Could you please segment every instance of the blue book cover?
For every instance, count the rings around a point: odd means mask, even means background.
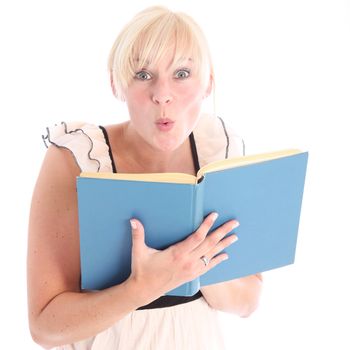
[[[146,245],[156,249],[164,249],[171,245],[184,239],[198,228],[205,216],[214,210],[220,214],[213,229],[234,217],[240,222],[240,226],[234,230],[240,240],[225,249],[230,258],[196,279],[165,294],[188,296],[195,294],[202,286],[217,283],[284,266],[294,262],[308,154],[308,152],[292,152],[277,152],[272,154],[246,157],[218,162],[203,168],[191,183],[165,182],[142,180],[142,176],[135,181],[135,174],[131,174],[128,180],[128,174],[82,174],[77,179],[80,235],[81,281],[81,289],[98,290],[118,284],[127,279],[131,271],[131,232],[129,220],[134,216],[144,224]],[[115,176],[123,175],[123,179],[119,179]]]

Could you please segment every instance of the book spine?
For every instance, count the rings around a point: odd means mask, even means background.
[[[198,184],[194,186],[193,205],[192,207],[193,209],[192,215],[193,219],[193,232],[196,231],[202,222],[204,218],[204,194],[205,176],[202,181]]]
[[[204,180],[194,186],[193,196],[192,215],[192,232],[195,232],[199,227],[204,219],[203,215],[204,205],[204,185],[205,181]],[[199,291],[200,287],[200,277],[198,277],[187,284],[187,295],[194,295]]]
[[[192,198],[191,211],[189,215],[191,219],[191,231],[189,234],[197,230],[203,220],[203,203],[204,189],[203,182],[193,186]],[[178,296],[192,296],[198,292],[200,288],[200,279],[198,276],[197,278],[182,285],[167,293],[165,295]]]

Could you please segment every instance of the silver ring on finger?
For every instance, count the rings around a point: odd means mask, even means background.
[[[205,266],[207,266],[209,264],[210,260],[211,259],[207,258],[204,254],[200,259],[204,262]]]

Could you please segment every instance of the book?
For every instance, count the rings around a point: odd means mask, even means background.
[[[78,209],[80,233],[81,289],[99,290],[121,283],[128,278],[131,272],[131,253],[132,239],[129,219],[136,218],[143,223],[145,230],[145,241],[148,246],[162,250],[186,238],[196,230],[207,215],[214,211],[220,214],[210,232],[228,220],[237,219],[241,225],[233,231],[240,239],[222,251],[229,255],[229,259],[222,262],[201,276],[170,291],[166,295],[192,296],[203,286],[218,283],[285,266],[294,263],[308,156],[308,152],[297,150],[283,150],[275,152],[227,159],[210,163],[201,168],[195,176],[189,174],[171,173],[132,174],[118,173],[81,173],[77,180]]]

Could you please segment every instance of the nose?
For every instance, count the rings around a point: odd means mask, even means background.
[[[153,98],[153,102],[160,105],[168,104],[172,101],[172,97],[170,96],[155,96],[154,94]]]
[[[171,103],[173,99],[168,84],[164,82],[158,82],[158,83],[154,88],[152,95],[152,98],[153,102],[159,105],[165,105]]]

